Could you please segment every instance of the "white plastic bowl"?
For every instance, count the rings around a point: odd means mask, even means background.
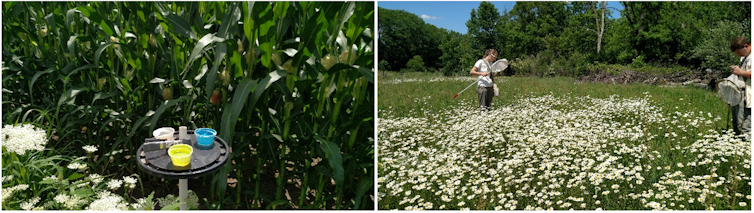
[[[153,131],[153,137],[157,139],[166,140],[173,139],[174,137],[175,129],[171,127],[163,127]]]

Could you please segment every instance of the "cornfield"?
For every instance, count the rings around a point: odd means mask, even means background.
[[[150,192],[176,191],[176,180],[162,180],[139,171],[135,160],[136,150],[159,127],[215,128],[231,148],[230,160],[219,171],[189,182],[193,186],[208,187],[207,193],[198,193],[202,209],[372,209],[374,205],[374,62],[374,4],[368,2],[2,2],[2,124],[7,125],[31,124],[46,131],[48,142],[43,151],[18,155],[9,152],[3,144],[3,175],[14,175],[6,180],[3,176],[3,189],[26,184],[30,190],[14,193],[7,201],[4,194],[3,209],[25,209],[20,200],[36,199],[46,209],[84,209],[86,204],[60,206],[51,199],[69,191],[86,201],[101,196],[95,189],[83,190],[80,183],[51,188],[48,176],[71,182],[94,181],[87,172],[111,178],[138,176],[142,186],[131,191],[124,188],[110,191],[124,195],[125,202],[137,197],[151,198]],[[66,169],[63,165],[80,161],[89,169]],[[98,150],[91,153],[81,147],[92,147]],[[40,159],[51,159],[42,163],[34,163]]]

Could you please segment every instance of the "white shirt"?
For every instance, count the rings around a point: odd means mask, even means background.
[[[487,76],[483,76],[479,75],[478,78],[478,86],[488,87],[492,87],[493,85],[492,79],[489,76],[492,74],[489,71],[488,63],[483,59],[479,59],[473,66],[477,68],[477,72],[485,72],[489,73]]]
[[[751,95],[752,97],[751,82],[751,78],[739,77],[744,79],[746,84],[744,93],[745,91],[746,108],[751,108],[752,106]],[[752,71],[752,64],[751,55],[748,57],[743,57],[739,60],[742,61],[742,65],[740,68],[745,71]],[[746,61],[742,60],[746,59]]]

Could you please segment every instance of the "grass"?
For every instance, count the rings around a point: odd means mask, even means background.
[[[476,112],[476,92],[471,88],[456,99],[451,97],[475,80],[468,77],[450,78],[432,74],[381,72],[379,78],[378,128],[379,148],[379,209],[577,209],[750,209],[750,153],[750,141],[735,137],[725,130],[727,107],[713,92],[697,88],[632,85],[578,84],[568,78],[501,77],[496,79],[501,95],[494,99],[491,113]]]
[[[493,107],[509,105],[516,101],[523,96],[538,96],[552,94],[557,97],[562,96],[576,97],[581,96],[589,96],[595,98],[606,98],[612,95],[618,95],[622,97],[631,97],[642,96],[646,92],[652,95],[651,100],[664,107],[666,111],[680,110],[685,111],[705,111],[724,118],[728,112],[727,107],[714,92],[692,87],[677,87],[639,84],[619,85],[610,85],[594,83],[577,83],[572,78],[564,77],[541,78],[535,77],[499,77],[494,80],[500,89],[500,96],[493,99]],[[406,116],[413,112],[424,110],[435,112],[462,102],[472,102],[477,103],[477,96],[474,85],[453,100],[453,96],[475,81],[472,77],[443,78],[441,74],[435,73],[408,73],[404,74],[380,71],[379,77],[378,108],[382,110],[392,105],[394,116]],[[405,100],[426,99],[426,104],[414,104]],[[423,83],[407,83],[395,84],[396,81],[423,81]],[[683,98],[685,104],[679,104],[678,100]]]

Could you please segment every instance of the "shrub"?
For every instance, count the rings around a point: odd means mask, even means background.
[[[390,71],[390,67],[388,62],[384,60],[381,60],[378,65],[378,71]]]
[[[730,65],[737,65],[739,61],[738,57],[730,51],[730,44],[733,39],[738,36],[747,36],[742,34],[746,28],[739,23],[731,21],[719,21],[715,27],[704,32],[704,40],[692,50],[692,58],[700,59],[702,63],[702,67],[728,71]],[[749,35],[748,39],[752,39]]]
[[[427,69],[424,64],[422,57],[418,55],[415,56],[407,62],[407,68],[405,69],[418,72],[425,72],[428,70]]]

